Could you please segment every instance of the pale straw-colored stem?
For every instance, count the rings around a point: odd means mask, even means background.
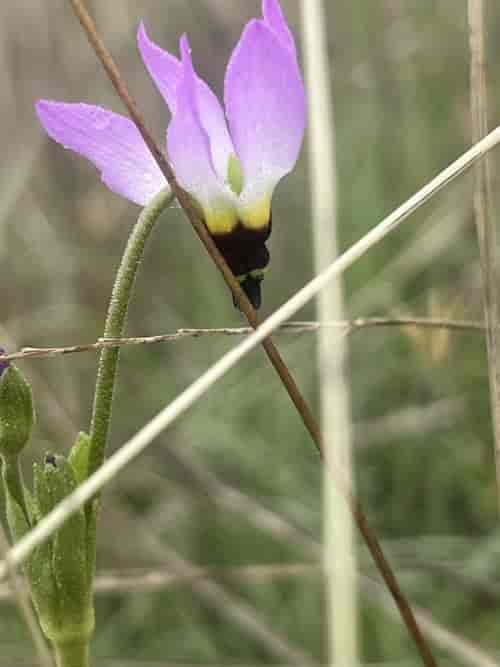
[[[36,546],[51,536],[73,512],[86,503],[132,461],[164,430],[188,409],[245,356],[276,329],[296,313],[334,279],[340,275],[371,248],[393,231],[417,209],[500,142],[500,126],[474,146],[344,253],[324,271],[310,282],[272,315],[248,338],[225,355],[175,399],[102,465],[100,469],[42,520],[32,531],[9,551],[8,557],[12,565],[18,565],[26,560]],[[1,562],[0,567],[0,580],[6,577],[7,571],[6,562]]]
[[[358,664],[357,635],[358,624],[355,531],[354,521],[342,493],[329,473],[332,465],[341,469],[349,487],[353,489],[351,419],[350,414],[350,395],[344,372],[347,345],[345,337],[333,335],[326,327],[319,331],[318,350],[318,362],[321,403],[321,424],[324,440],[324,456],[327,464],[323,469],[323,557],[325,569],[329,664],[345,667],[353,667]],[[316,272],[320,273],[328,267],[338,254],[337,231],[338,220],[337,211],[335,131],[330,65],[328,55],[325,12],[322,0],[304,0],[301,4],[304,48],[309,108],[309,134],[310,184]],[[340,281],[336,281],[318,295],[318,318],[321,323],[344,319],[342,287]]]
[[[499,301],[498,297],[499,281],[497,262],[496,218],[493,208],[491,161],[487,158],[476,165],[475,174],[474,205],[474,214],[477,232],[483,285],[483,304],[486,333],[491,410],[495,448],[497,491],[498,501],[500,505],[500,333],[498,329],[499,323]],[[471,62],[470,73],[470,92],[473,141],[479,141],[487,134],[488,122],[488,104],[486,80],[485,55],[486,50],[485,39],[484,0],[468,0]]]

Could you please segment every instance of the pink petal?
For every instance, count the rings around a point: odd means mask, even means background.
[[[44,100],[39,100],[36,105],[36,111],[41,124],[52,139],[90,160],[101,173],[102,180],[112,191],[142,206],[146,205],[159,191],[167,186],[165,179],[134,124],[126,118],[102,108],[85,104],[69,104]]]
[[[291,49],[294,54],[296,54],[296,48],[294,39],[286,21],[283,11],[278,0],[263,0],[262,7],[262,11],[265,23],[276,35],[284,45]]]
[[[209,135],[203,125],[197,102],[198,85],[191,58],[187,36],[181,38],[181,47],[183,67],[183,76],[177,90],[177,102],[175,111],[167,133],[167,141],[169,157],[180,185],[196,199],[203,209],[207,225],[212,232],[217,233],[217,217],[222,217],[234,210],[231,193],[218,178],[213,162]],[[226,224],[233,226],[235,222],[231,220]]]
[[[182,76],[182,64],[176,57],[167,52],[162,49],[149,39],[143,22],[141,22],[137,34],[138,47],[145,65],[149,73],[172,113],[175,112],[177,96],[177,88]]]
[[[209,138],[212,160],[218,175],[222,181],[226,181],[229,156],[235,152],[228,130],[223,109],[216,96],[205,82],[195,74],[196,86],[196,103],[202,124]],[[176,109],[178,88],[183,72],[182,64],[178,59],[162,49],[149,39],[142,22],[138,32],[138,44],[141,55],[148,71],[173,114]]]
[[[306,116],[306,105],[304,87],[294,54],[263,21],[253,20],[247,26],[232,56],[226,73],[225,90],[226,109],[231,135],[244,172],[244,184],[243,201],[270,195],[280,179],[292,170],[297,160],[303,140]],[[273,5],[269,4],[268,9],[273,10]]]

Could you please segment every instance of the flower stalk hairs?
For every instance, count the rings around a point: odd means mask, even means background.
[[[150,40],[143,24],[138,29],[138,46],[145,65],[173,116],[167,132],[167,152],[179,184],[189,194],[199,210],[212,237],[255,308],[261,306],[261,283],[270,258],[266,245],[272,226],[271,203],[274,190],[280,180],[294,168],[302,145],[306,115],[305,94],[294,41],[278,0],[262,0],[263,19],[252,19],[246,26],[228,64],[224,87],[225,111],[210,87],[198,77],[194,69],[188,39],[184,34],[180,41],[180,59],[161,49]],[[87,158],[100,170],[104,183],[113,191],[142,206],[148,205],[156,194],[167,187],[165,179],[134,124],[125,117],[96,106],[41,100],[36,105],[39,120],[51,138]]]

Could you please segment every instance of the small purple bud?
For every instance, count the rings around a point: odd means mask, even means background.
[[[1,377],[3,372],[10,366],[10,363],[7,361],[0,361],[0,377]],[[5,355],[6,351],[2,348],[0,346],[0,356]]]

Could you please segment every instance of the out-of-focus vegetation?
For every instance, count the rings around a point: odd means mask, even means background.
[[[309,438],[262,352],[258,349],[113,483],[106,493],[99,539],[98,573],[114,575],[123,588],[98,594],[95,665],[200,664],[290,664],[297,650],[319,663],[323,657],[322,579],[316,569],[283,571],[288,564],[315,564],[321,532],[321,468]],[[433,613],[434,620],[500,656],[500,542],[484,342],[480,334],[392,328],[360,331],[351,336],[348,377],[351,382],[357,490],[411,600]],[[116,265],[139,210],[107,191],[87,162],[49,142],[37,124],[32,104],[39,97],[91,102],[122,110],[65,0],[19,0],[0,4],[0,138],[0,343],[8,348],[91,342],[100,336]],[[449,0],[328,1],[329,45],[334,65],[342,247],[348,246],[470,145],[468,28],[465,3]],[[480,273],[471,204],[472,176],[463,177],[359,263],[345,277],[346,302],[350,316],[401,314],[481,319]],[[95,0],[90,4],[103,34],[158,137],[163,141],[168,115],[139,59],[134,33],[142,17],[158,42],[176,52],[179,34],[189,32],[198,71],[221,93],[225,64],[246,20],[260,12],[259,0]],[[179,209],[163,215],[142,267],[127,329],[132,336],[165,333],[181,327],[238,326],[242,322],[225,287]],[[213,337],[123,350],[111,448],[115,449],[233,344],[235,339]],[[33,383],[39,418],[31,456],[39,458],[45,450],[67,451],[77,431],[88,426],[97,357],[89,353],[22,364]],[[308,217],[308,166],[304,154],[296,171],[280,187],[275,198],[271,267],[264,285],[264,315],[279,305],[312,276],[311,226]],[[375,599],[361,596],[363,660],[418,665],[412,641]],[[317,407],[314,334],[279,337],[279,345],[310,402]],[[10,601],[0,606],[0,665],[28,664],[33,652],[28,635]],[[488,77],[492,125],[500,122],[500,8],[490,1],[488,17]],[[124,586],[131,573],[182,571],[191,564],[213,568],[213,583],[195,577],[166,586]],[[282,0],[299,36],[297,1]],[[371,560],[360,546],[362,574],[373,575]],[[272,511],[295,529],[287,531],[263,512]],[[258,577],[236,567],[269,566]],[[313,305],[301,313],[301,319],[314,319]],[[260,628],[240,616],[241,604]],[[438,651],[444,665],[455,663]]]

